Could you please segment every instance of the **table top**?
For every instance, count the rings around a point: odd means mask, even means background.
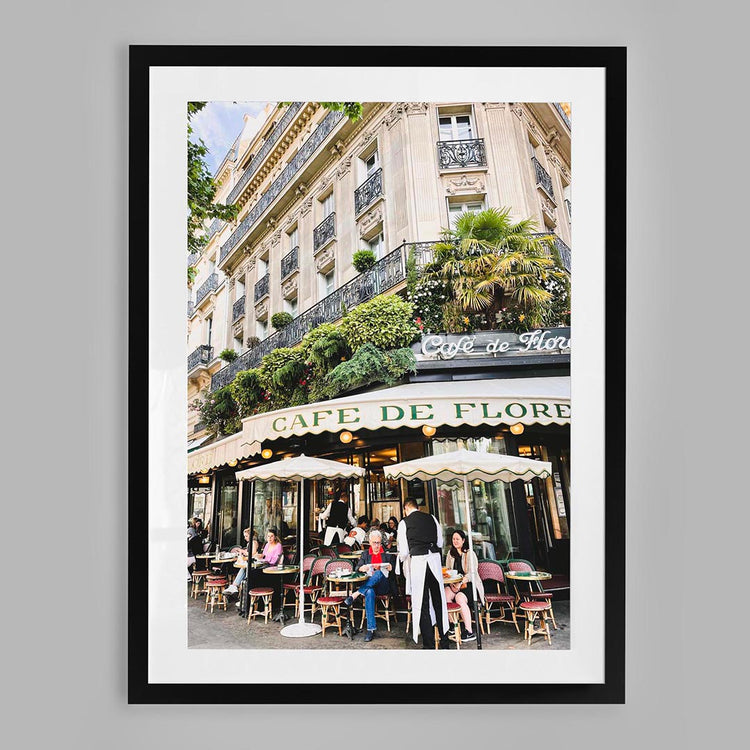
[[[339,553],[337,556],[341,558],[348,559],[357,559],[361,556],[361,552],[354,551],[354,552]]]
[[[210,560],[211,563],[220,564],[232,563],[237,560],[237,556],[231,556],[233,557],[221,558],[214,558]]]
[[[511,571],[505,573],[506,578],[518,580],[540,581],[551,579],[552,575],[549,573],[541,571]]]
[[[459,575],[448,577],[444,575],[443,578],[443,583],[447,585],[450,584],[460,583],[463,579],[463,575]]]
[[[196,559],[210,559],[214,557],[214,554],[199,554],[201,555],[196,555]]]
[[[367,574],[358,572],[346,574],[340,577],[338,576],[330,575],[326,576],[327,580],[332,582],[351,583],[362,581],[368,578]]]
[[[298,572],[299,570],[299,566],[275,566],[271,567],[267,567],[263,569],[263,573],[268,574],[280,574],[280,575]]]

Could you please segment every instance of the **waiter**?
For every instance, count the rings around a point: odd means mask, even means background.
[[[336,539],[336,543],[342,543],[345,536],[345,530],[347,526],[356,526],[356,521],[349,507],[349,500],[348,493],[344,490],[339,493],[338,499],[334,499],[319,515],[319,520],[327,520],[327,523],[323,545],[326,546],[331,546]]]
[[[442,530],[436,518],[432,515],[418,511],[416,501],[408,498],[404,504],[405,516],[398,525],[398,552],[399,560],[404,562],[404,571],[406,578],[406,593],[411,594],[412,604],[413,637],[416,644],[421,631],[424,649],[435,649],[434,625],[437,625],[440,637],[440,649],[447,649],[449,645],[447,637],[448,619],[444,587],[442,583],[441,551],[443,543]]]

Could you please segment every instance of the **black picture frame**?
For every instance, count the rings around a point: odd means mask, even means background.
[[[603,68],[605,75],[605,179],[606,263],[605,333],[607,342],[605,353],[605,637],[605,678],[602,684],[464,684],[460,694],[469,703],[563,703],[572,704],[623,703],[625,699],[625,423],[625,303],[626,239],[624,234],[626,139],[626,48],[618,47],[470,47],[449,56],[439,47],[374,47],[369,51],[380,66],[455,67],[455,59],[470,59],[472,67],[568,67]],[[130,46],[129,119],[129,306],[129,466],[128,699],[130,703],[176,703],[209,702],[234,703],[278,703],[278,690],[263,684],[236,685],[231,692],[209,684],[157,684],[148,682],[148,592],[141,572],[149,567],[149,547],[143,543],[142,519],[149,516],[149,496],[142,480],[141,458],[148,449],[148,368],[135,363],[148,362],[149,293],[142,272],[144,256],[148,254],[148,235],[143,229],[149,215],[149,70],[155,66],[242,66],[252,59],[262,59],[264,65],[305,66],[311,58],[320,66],[338,66],[359,56],[359,47],[135,46]],[[322,684],[293,684],[284,688],[283,703],[317,703],[320,699]],[[382,685],[376,693],[368,693],[368,703],[389,703],[392,695],[402,694],[411,686],[400,684]],[[444,684],[427,684],[412,694],[425,703],[444,703]],[[338,686],[349,691],[352,685]]]

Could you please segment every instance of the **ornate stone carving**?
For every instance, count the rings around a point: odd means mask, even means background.
[[[339,139],[330,149],[331,153],[334,157],[340,155],[343,151],[344,147],[344,143]]]
[[[550,150],[547,155],[550,162],[555,165],[568,182],[571,182],[571,177],[570,172],[566,166],[563,162],[554,151]]]
[[[263,320],[267,318],[269,310],[269,303],[267,298],[255,305],[255,312],[257,320]]]
[[[383,221],[383,211],[381,206],[376,208],[360,216],[358,220],[360,237],[363,237],[369,234],[375,226]]]
[[[274,247],[280,243],[281,239],[281,230],[277,230],[279,231],[274,232],[270,240],[271,247]],[[276,222],[274,222],[275,227]]]
[[[451,195],[465,193],[485,193],[485,187],[484,181],[480,175],[470,176],[465,173],[449,179],[448,184],[445,189],[447,193]]]
[[[307,193],[308,189],[307,183],[301,182],[297,187],[295,190],[295,194],[299,196],[303,196]]]
[[[404,112],[404,103],[398,103],[394,105],[385,117],[384,122],[387,128],[390,129],[400,120]]]
[[[336,178],[340,180],[347,174],[350,172],[351,168],[352,160],[351,155],[341,161],[339,167],[336,171]]]
[[[312,208],[313,200],[311,197],[304,200],[300,207],[300,212],[301,216],[305,216],[311,212]]]
[[[244,321],[241,317],[241,319],[234,323],[232,327],[232,333],[235,338],[239,338],[243,336],[244,332],[243,328],[244,326]]]
[[[422,115],[426,115],[429,108],[429,103],[425,102],[408,102],[404,104],[404,109],[408,117],[409,116]]]
[[[319,253],[315,260],[316,271],[320,273],[329,271],[335,264],[335,250],[333,244]]]
[[[495,109],[504,109],[507,103],[504,102],[483,102],[484,106],[486,110]]]
[[[556,205],[546,196],[540,194],[542,211],[546,219],[551,222],[550,226],[554,227],[556,223]]]
[[[296,297],[298,292],[298,276],[296,273],[294,276],[285,282],[282,286],[282,294],[285,299],[290,299]]]

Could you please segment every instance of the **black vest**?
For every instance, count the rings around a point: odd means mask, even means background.
[[[335,527],[345,529],[348,523],[348,505],[335,499],[332,504],[331,511],[327,521],[327,527]]]
[[[435,519],[431,514],[415,511],[406,516],[404,521],[406,528],[406,536],[409,549],[409,554],[413,556],[425,555],[431,552],[439,552],[441,551],[437,544],[437,528]]]

